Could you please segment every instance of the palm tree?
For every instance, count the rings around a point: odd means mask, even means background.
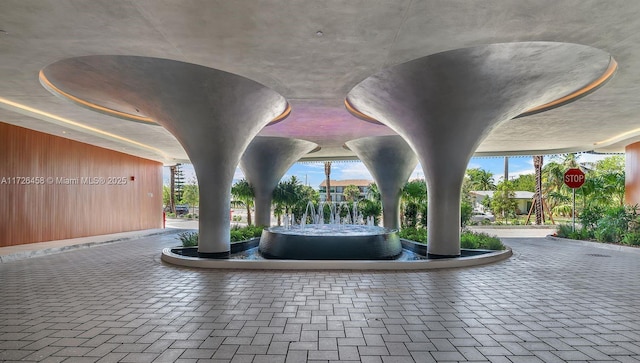
[[[251,208],[254,203],[254,192],[252,187],[246,179],[242,179],[233,185],[231,191],[232,196],[238,201],[242,202],[245,206],[247,210],[247,225],[252,225]]]
[[[275,205],[274,212],[278,220],[278,225],[280,225],[282,214],[290,212],[292,208],[297,202],[299,199],[299,190],[302,185],[301,185],[296,176],[292,176],[289,181],[280,181],[274,190],[272,197],[272,203]]]
[[[331,202],[331,196],[330,187],[331,189],[330,183],[331,165],[331,161],[328,161],[324,163],[324,168],[326,180],[326,200],[327,202]]]
[[[569,196],[569,188],[564,185],[564,175],[566,168],[564,165],[555,161],[552,161],[543,166],[542,170],[543,178],[543,195],[547,197],[549,210],[553,211],[557,205],[563,203],[562,195]]]
[[[369,200],[376,201],[381,201],[381,194],[379,189],[376,183],[372,183],[368,186],[366,196]]]
[[[346,201],[350,201],[353,202],[358,200],[360,195],[360,190],[356,185],[350,184],[352,185],[347,185],[343,190],[343,194]]]
[[[610,203],[614,203],[620,206],[624,206],[625,200],[625,172],[608,172],[599,176],[602,181],[602,188],[599,192],[603,194],[609,196]]]
[[[536,222],[537,225],[542,225],[544,222],[543,199],[542,190],[542,176],[543,156],[533,156],[533,160],[535,172],[535,200]]]
[[[495,190],[496,186],[493,177],[493,173],[483,169],[477,168],[467,169],[466,173],[469,179],[470,185],[471,190],[484,191],[491,190]]]
[[[591,166],[586,172],[585,182],[580,189],[583,199],[583,208],[594,206],[602,207],[623,206],[625,202],[624,198],[625,192],[625,164],[624,157],[616,155],[598,161],[589,165]]]
[[[580,166],[578,162],[578,158],[577,154],[573,153],[568,153],[570,154],[566,154],[562,160],[562,165],[567,169],[573,168],[577,168]]]
[[[426,220],[426,214],[427,188],[424,180],[420,179],[407,182],[404,186],[402,192],[402,197],[401,199],[403,207],[401,209],[402,213],[401,220],[406,227],[416,227],[418,219],[420,213],[422,213],[423,220]]]

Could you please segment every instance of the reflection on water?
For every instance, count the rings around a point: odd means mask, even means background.
[[[259,247],[255,247],[232,255],[231,254],[230,259],[248,260],[268,260],[261,255],[258,251]],[[424,256],[422,256],[410,251],[403,249],[401,255],[397,258],[393,260],[398,261],[406,261],[423,260],[428,259]]]

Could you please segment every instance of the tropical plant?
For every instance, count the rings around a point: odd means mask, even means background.
[[[421,212],[424,217],[426,214],[427,191],[426,182],[422,179],[416,179],[418,180],[413,180],[406,183],[403,188],[401,201],[402,207],[401,223],[403,227],[416,227]]]
[[[473,214],[473,207],[470,201],[462,199],[461,204],[461,226],[464,227],[469,223]]]
[[[309,202],[311,202],[314,210],[316,210],[319,202],[319,193],[310,186],[303,185],[296,179],[292,179],[296,181],[297,185],[295,189],[296,196],[296,200],[291,209],[291,213],[293,213],[296,217],[299,222],[309,205],[310,207]],[[307,223],[311,223],[310,215],[309,213]]]
[[[542,170],[544,159],[542,155],[533,156],[534,174],[534,197],[535,219],[536,224],[540,225],[544,224],[544,204],[542,182],[543,179],[542,174]]]
[[[515,199],[515,192],[513,188],[513,184],[509,181],[503,181],[499,183],[491,201],[491,209],[494,214],[501,215],[506,223],[507,218],[515,214],[517,209],[517,203]]]
[[[182,246],[185,247],[190,247],[197,246],[198,244],[198,240],[199,236],[198,232],[183,232],[178,234],[178,239],[182,242]]]
[[[593,169],[600,173],[604,173],[604,174],[612,172],[624,172],[625,168],[625,157],[621,155],[612,155],[596,162]]]
[[[487,234],[464,230],[460,236],[460,248],[469,249],[505,250],[505,247],[499,238]],[[399,233],[400,238],[405,239],[424,244],[427,244],[427,231],[423,228],[404,228]]]
[[[254,191],[252,187],[246,179],[242,179],[233,185],[231,190],[231,194],[236,200],[238,202],[242,203],[246,207],[247,213],[247,224],[250,225],[252,224],[251,209],[254,203]]]
[[[282,224],[281,223],[281,216],[285,214],[290,212],[291,208],[297,201],[297,180],[294,175],[291,180],[287,181],[280,181],[274,190],[272,196],[272,202],[274,205],[274,213],[276,216],[278,225]]]
[[[570,216],[573,210],[572,195],[572,190],[564,184],[564,173],[570,168],[580,167],[586,174],[585,183],[575,192],[582,202],[577,205],[576,213],[580,215],[580,210],[595,206],[606,208],[614,206],[623,206],[625,190],[624,158],[618,155],[612,156],[593,163],[579,163],[576,154],[569,154],[562,157],[556,157],[543,167],[544,191],[550,210],[557,215]]]
[[[609,171],[601,174],[598,177],[601,182],[601,187],[599,191],[602,195],[608,196],[610,203],[615,204],[619,206],[623,206],[625,201],[625,172]]]
[[[326,184],[326,201],[330,202],[332,200],[331,197],[331,187],[330,180],[331,168],[332,162],[328,161],[324,163],[324,168]]]
[[[281,181],[279,182],[274,191],[272,197],[272,202],[274,206],[274,214],[277,218],[278,225],[280,225],[282,215],[287,214],[292,214],[298,218],[302,216],[306,209],[309,202],[312,202],[316,209],[319,199],[319,192],[308,186],[302,185],[298,178],[296,176],[292,176],[289,180]]]
[[[351,184],[344,187],[343,191],[343,195],[346,201],[348,201],[353,202],[358,200],[360,196],[360,189],[355,185]]]
[[[475,232],[466,230],[461,233],[460,238],[461,239],[460,244],[461,248],[470,249],[504,250],[506,248],[502,243],[499,238],[489,235],[490,234]]]
[[[469,186],[471,190],[480,191],[496,190],[495,182],[493,177],[493,173],[483,169],[479,168],[466,169],[466,176],[469,181]]]
[[[236,225],[231,228],[230,234],[231,242],[238,242],[260,237],[262,233],[264,226],[251,226],[241,227]]]
[[[191,208],[197,206],[199,203],[199,188],[197,184],[194,183],[190,184],[185,184],[183,187],[182,199],[180,200],[180,204],[186,204]]]
[[[171,199],[171,190],[169,186],[165,185],[163,185],[163,205],[167,207],[170,205]]]
[[[367,199],[363,199],[358,202],[358,208],[360,212],[364,218],[373,217],[374,221],[374,225],[378,225],[380,215],[382,211],[382,205],[380,201],[376,201]]]
[[[535,192],[536,181],[535,178],[535,174],[523,174],[512,180],[514,190],[519,191],[524,191]]]
[[[400,238],[409,240],[420,243],[425,244],[427,243],[427,230],[423,228],[408,227],[400,230],[398,234]]]
[[[602,206],[596,205],[592,205],[585,207],[582,211],[579,216],[579,220],[582,227],[591,230],[596,230],[598,222],[604,214],[605,210]]]
[[[379,189],[376,183],[372,183],[367,187],[366,198],[373,201],[381,201],[381,194]]]
[[[551,212],[563,199],[558,198],[562,195],[569,196],[569,188],[564,185],[564,174],[566,169],[562,164],[555,161],[552,161],[544,165],[542,169],[543,180],[542,181],[543,187],[542,195],[546,197],[547,204]],[[553,196],[550,194],[555,193]]]
[[[590,205],[581,212],[580,219],[582,227],[572,232],[572,227],[567,225],[561,225],[558,231],[558,236],[576,239],[581,239],[585,240],[594,239],[601,242],[614,243],[622,243],[636,246],[640,244],[640,215],[638,206],[615,206],[606,208],[595,205]]]

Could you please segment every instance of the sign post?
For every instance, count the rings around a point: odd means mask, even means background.
[[[575,197],[576,189],[581,187],[585,181],[585,174],[578,168],[571,168],[565,172],[564,177],[564,182],[567,186],[573,190],[573,205],[572,212],[573,222],[573,226],[572,230],[575,231],[575,224],[576,206]]]

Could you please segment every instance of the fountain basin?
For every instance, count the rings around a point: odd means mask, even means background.
[[[394,259],[402,253],[402,245],[396,231],[376,226],[353,225],[313,224],[303,226],[281,227],[273,227],[263,230],[259,245],[259,251],[265,258],[274,259],[322,260],[383,260]]]

